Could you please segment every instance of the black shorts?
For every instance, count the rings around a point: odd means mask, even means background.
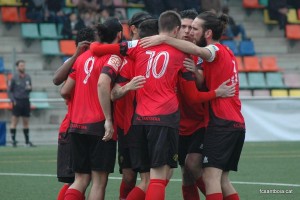
[[[224,171],[237,171],[238,164],[245,138],[245,130],[226,131],[220,132],[210,131],[208,130],[205,135],[204,143],[204,147],[202,157],[202,164],[203,168],[208,167],[213,167],[221,169]]]
[[[115,162],[116,156],[116,141],[110,140],[106,142],[102,140],[103,136],[93,135],[75,133],[71,133],[71,155],[73,159],[73,163],[72,164],[74,172],[79,173],[91,173],[91,171],[103,171],[109,173],[113,173],[114,169]]]
[[[176,168],[178,159],[178,130],[173,128],[162,126],[142,125],[133,126],[133,131],[130,133],[128,135],[130,143],[130,156],[132,163],[132,169],[145,170],[148,168],[156,168],[164,165],[168,165],[172,168]]]
[[[16,104],[14,105],[13,103],[12,112],[13,116],[20,117],[20,116],[23,117],[30,117],[30,103],[29,99],[16,99]]]
[[[122,169],[124,169],[131,168],[131,164],[130,157],[129,148],[127,139],[127,135],[124,135],[124,130],[119,128],[117,128],[118,138],[118,158],[119,170],[122,175]],[[131,131],[131,129],[128,130]]]
[[[204,135],[206,130],[205,128],[200,128],[202,129],[199,129],[191,135],[186,136],[180,135],[179,134],[178,151],[178,159],[180,167],[185,165],[185,159],[187,154],[192,153],[197,153],[202,154],[203,148]]]
[[[72,165],[71,167],[72,162],[71,151],[71,144],[70,140],[71,138],[70,133],[66,133],[61,135],[61,139],[58,142],[57,162],[57,177],[59,182],[69,183],[73,183],[74,181],[75,175],[72,169]]]

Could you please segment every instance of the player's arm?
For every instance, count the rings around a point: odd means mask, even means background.
[[[112,119],[111,102],[111,84],[116,81],[115,80],[117,72],[119,69],[122,63],[122,59],[119,57],[115,55],[111,55],[107,62],[105,63],[98,80],[98,84],[97,87],[99,103],[100,103],[103,113],[105,117],[105,125],[104,123],[105,132],[104,136],[101,140],[107,141],[111,139],[114,131]]]
[[[125,42],[114,44],[102,44],[98,42],[93,42],[90,46],[90,50],[92,51],[93,55],[100,57],[104,55],[111,54],[121,55],[125,56],[128,49],[127,42]]]
[[[193,59],[187,58],[186,57],[183,63],[183,67],[184,65],[185,69],[193,73],[194,73],[195,77],[195,79],[196,87],[199,89],[197,90],[201,90],[202,86],[204,82],[204,80],[203,71],[197,68]]]
[[[167,36],[163,35],[157,35],[153,36],[147,37],[141,39],[140,44],[143,47],[149,47],[157,45],[164,43],[168,44],[188,54],[196,55],[197,56],[202,58],[207,61],[211,62],[214,58],[215,57],[214,52],[211,52],[210,48],[204,47],[200,47],[188,41],[182,40]]]
[[[76,81],[75,83],[75,80],[70,77],[68,77],[65,83],[62,87],[60,91],[61,96],[65,99],[67,100],[71,99],[72,93],[74,89]]]
[[[105,126],[104,124],[105,130],[105,134],[102,140],[107,141],[111,139],[114,131],[113,126],[112,118],[111,105],[111,98],[110,100],[111,92],[111,86],[110,88],[111,83],[111,79],[107,74],[101,73],[98,80],[98,98],[100,102],[101,107],[105,117]]]
[[[122,86],[122,85],[118,83],[114,85],[114,88],[112,89],[111,96],[111,100],[114,101],[121,98],[126,95],[129,91],[136,90],[140,88],[144,87],[145,81],[146,83],[146,79],[145,77],[140,75],[135,77],[129,82]]]
[[[55,85],[59,85],[65,81],[68,77],[68,75],[70,71],[78,56],[80,55],[89,47],[90,43],[91,42],[85,41],[81,41],[83,42],[79,42],[77,47],[76,51],[73,56],[68,59],[67,61],[63,63],[63,65],[58,68],[54,74],[53,78],[53,82]]]

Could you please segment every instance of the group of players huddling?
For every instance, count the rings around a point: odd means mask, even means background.
[[[58,160],[58,180],[66,183],[60,190],[57,200],[84,200],[87,187],[92,184],[87,200],[105,200],[105,191],[109,175],[114,169],[117,148],[121,178],[119,200],[164,200],[166,188],[172,175],[173,169],[180,165],[182,174],[182,195],[184,200],[200,200],[198,189],[205,195],[207,200],[239,200],[239,196],[229,180],[229,171],[236,171],[245,138],[245,125],[241,110],[241,104],[239,97],[238,69],[233,53],[219,42],[228,21],[227,16],[223,14],[219,16],[211,12],[198,13],[193,10],[186,10],[179,13],[172,11],[164,11],[157,20],[145,12],[136,13],[128,22],[131,31],[132,41],[122,41],[122,24],[115,18],[109,18],[102,24],[97,25],[96,30],[88,28],[79,31],[76,41],[77,52],[55,72],[53,82],[57,85],[64,83],[61,89],[61,94],[68,104],[68,111],[59,131]],[[137,184],[137,173],[140,174],[141,181]]]

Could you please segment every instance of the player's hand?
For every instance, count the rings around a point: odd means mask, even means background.
[[[135,76],[126,86],[128,91],[129,90],[136,90],[140,88],[144,87],[144,85],[146,82],[146,78],[144,76],[140,75],[139,76]]]
[[[229,85],[231,86],[226,85],[232,81],[229,78],[228,80],[224,82],[215,90],[217,98],[218,97],[230,97],[234,96],[236,91],[235,89],[236,83]]]
[[[183,61],[183,66],[189,71],[195,73],[197,72],[197,70],[194,60],[189,58],[185,58],[184,63]]]
[[[157,35],[153,36],[147,37],[141,39],[139,44],[144,48],[150,47],[153,46],[159,45],[163,43],[165,39],[165,36],[161,35]]]
[[[86,51],[91,43],[91,42],[86,41],[82,41],[80,42],[79,42],[75,53],[74,56],[77,57],[83,53],[85,51]]]
[[[105,133],[103,138],[101,139],[104,141],[108,141],[112,138],[114,131],[112,120],[105,120],[104,129],[105,127]]]

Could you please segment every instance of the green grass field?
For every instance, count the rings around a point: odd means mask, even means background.
[[[231,179],[239,193],[241,200],[300,200],[300,142],[269,142],[253,143],[248,142],[245,145],[240,162],[238,173],[232,172]],[[20,147],[16,148],[8,147],[0,147],[0,200],[55,200],[57,193],[62,184],[56,181],[56,146],[39,146],[35,148],[30,148]],[[167,188],[166,197],[167,200],[173,200],[182,199],[181,192],[180,172],[177,168]],[[115,173],[111,174],[107,189],[106,196],[107,200],[118,200],[118,189],[120,182],[120,176],[116,164]],[[291,194],[264,194],[260,191],[272,190],[274,189],[283,192],[291,192]]]

